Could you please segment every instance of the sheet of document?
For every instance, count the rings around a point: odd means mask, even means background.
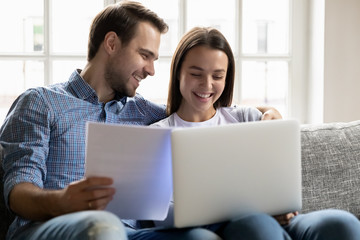
[[[166,217],[172,193],[171,146],[171,129],[163,128],[145,127],[122,125],[117,125],[88,122],[87,127],[86,156],[86,176],[105,176],[113,178],[114,182],[113,186],[116,188],[116,193],[106,210],[113,212],[123,219],[154,220],[162,220]]]

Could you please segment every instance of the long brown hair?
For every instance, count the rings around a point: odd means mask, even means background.
[[[230,106],[232,101],[235,73],[235,60],[230,46],[228,42],[221,32],[213,28],[207,28],[195,27],[185,34],[182,38],[177,47],[172,59],[167,104],[167,114],[169,115],[175,112],[179,109],[182,100],[182,96],[180,90],[180,83],[179,78],[181,67],[187,53],[193,48],[197,46],[205,46],[223,51],[228,56],[228,65],[225,83],[225,87],[223,92],[219,98],[214,104],[214,108]]]
[[[138,24],[142,21],[147,21],[151,23],[162,33],[166,33],[168,29],[168,25],[164,21],[164,20],[158,17],[157,14],[146,8],[141,3],[130,1],[122,1],[121,3],[110,5],[97,14],[92,23],[90,30],[88,44],[88,55],[87,60],[90,61],[96,54],[107,33],[111,31],[116,33],[125,46],[134,36]]]

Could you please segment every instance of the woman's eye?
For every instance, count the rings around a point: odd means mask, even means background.
[[[220,80],[223,79],[223,76],[214,76],[213,78],[216,80]]]
[[[190,75],[196,77],[200,77],[202,75],[194,73],[190,73]]]

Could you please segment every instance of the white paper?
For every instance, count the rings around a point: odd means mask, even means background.
[[[104,176],[113,178],[114,182],[113,187],[117,188],[113,200],[107,205],[107,210],[113,212],[123,219],[154,220],[164,220],[167,214],[172,192],[171,151],[171,129],[165,128],[159,128],[97,123],[87,123],[87,130],[86,155],[86,176]]]

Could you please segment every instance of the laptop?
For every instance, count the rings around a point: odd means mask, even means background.
[[[274,120],[242,123],[211,127],[192,128],[173,130],[171,136],[172,146],[174,217],[174,227],[185,227],[209,224],[228,220],[250,212],[261,212],[273,215],[281,214],[300,210],[302,205],[301,190],[301,152],[299,123],[295,120]]]
[[[165,226],[186,227],[204,225],[229,220],[250,212],[262,212],[274,215],[301,210],[301,186],[300,131],[298,122],[294,120],[273,120],[232,124],[220,126],[178,129],[98,123],[87,123],[86,157],[86,176],[107,176],[113,178],[116,193],[106,209],[116,214],[122,219],[157,220],[156,226]],[[174,202],[173,211],[164,223],[172,195]]]

